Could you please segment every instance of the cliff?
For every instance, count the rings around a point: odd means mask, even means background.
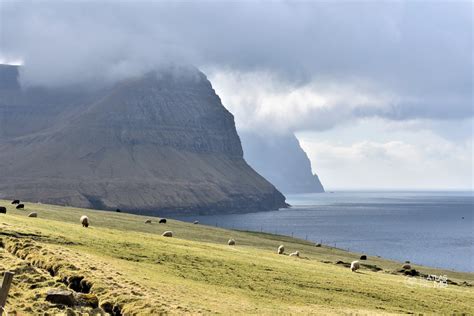
[[[308,157],[293,134],[277,135],[260,135],[256,133],[244,132],[240,132],[241,138],[246,160],[253,168],[276,186],[280,190],[285,193],[315,193],[324,192],[324,189],[317,175],[312,173],[311,163]]]
[[[117,83],[111,87],[93,90],[68,88],[54,89],[31,88],[18,92],[12,99],[11,90],[0,92],[0,120],[5,123],[0,131],[0,157],[0,196],[47,203],[106,209],[120,208],[125,211],[150,214],[223,213],[271,210],[286,206],[284,196],[271,184],[246,164],[235,126],[233,116],[224,108],[205,75],[195,69],[179,69],[163,70]]]

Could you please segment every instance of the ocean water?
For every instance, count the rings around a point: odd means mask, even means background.
[[[402,261],[408,260],[413,263],[460,271],[474,272],[474,192],[393,192],[381,191],[379,192],[341,192],[293,195],[287,195],[287,201],[293,207],[276,211],[244,214],[183,217],[176,218],[185,221],[198,220],[204,224],[228,228],[275,233],[292,236],[364,253]]]

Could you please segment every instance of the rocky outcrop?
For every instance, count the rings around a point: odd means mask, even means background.
[[[253,168],[276,186],[278,190],[288,194],[295,193],[315,193],[324,192],[324,189],[317,175],[312,173],[311,163],[308,157],[300,145],[298,140],[293,133],[280,135],[269,134],[260,135],[256,132],[240,132],[245,159]]]
[[[0,132],[0,168],[1,172],[0,195],[5,198],[20,196],[24,200],[76,206],[129,211],[139,213],[178,214],[249,212],[275,209],[286,206],[284,196],[271,184],[246,164],[232,114],[225,109],[205,75],[194,69],[180,69],[154,72],[118,83],[111,87],[98,89],[48,89],[32,88],[18,92],[14,102],[7,94],[0,91],[0,111],[4,125]],[[28,126],[23,130],[17,126]]]

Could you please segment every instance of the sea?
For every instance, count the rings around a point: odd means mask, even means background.
[[[191,222],[197,220],[203,224],[233,229],[265,232],[292,236],[303,239],[369,255],[404,261],[408,260],[412,263],[458,271],[474,272],[474,191],[468,191],[351,191],[333,191],[324,193],[287,195],[287,201],[292,207],[276,211],[242,214],[180,217],[175,219]]]

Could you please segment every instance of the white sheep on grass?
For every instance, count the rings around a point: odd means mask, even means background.
[[[350,268],[352,272],[354,272],[359,269],[360,269],[360,266],[359,261],[353,261],[351,264]]]
[[[81,216],[80,221],[82,225],[82,226],[87,228],[88,227],[90,223],[89,224],[89,219],[88,217],[84,215],[85,216]]]
[[[277,253],[280,255],[284,253],[284,246],[282,245],[281,244],[278,248]]]

